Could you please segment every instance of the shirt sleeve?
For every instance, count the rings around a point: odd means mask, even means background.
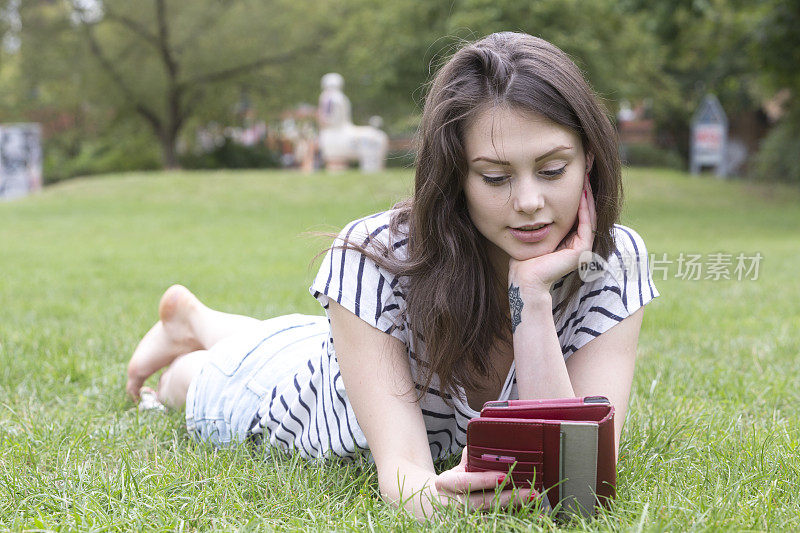
[[[614,225],[615,249],[606,262],[600,262],[603,269],[585,277],[576,297],[577,303],[573,303],[564,315],[557,328],[565,359],[584,345],[609,329],[657,297],[659,293],[654,284],[649,266],[648,254],[644,241],[635,230],[621,225]]]
[[[405,299],[398,278],[376,264],[373,260],[356,250],[339,247],[346,241],[364,246],[375,240],[379,240],[391,248],[394,244],[391,239],[389,225],[389,217],[386,212],[349,223],[340,233],[324,257],[319,270],[309,289],[310,293],[316,298],[327,312],[330,300],[335,301],[372,326],[407,343],[407,329],[404,324]]]

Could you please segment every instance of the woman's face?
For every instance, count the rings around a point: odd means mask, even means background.
[[[562,239],[573,229],[583,188],[584,178],[590,163],[585,156],[580,138],[576,133],[541,116],[503,107],[494,107],[480,113],[468,126],[465,133],[465,145],[468,167],[464,189],[469,215],[478,230],[490,243],[490,255],[494,261],[507,263],[509,256],[520,261],[553,252]],[[543,224],[544,228],[537,230],[532,229]]]

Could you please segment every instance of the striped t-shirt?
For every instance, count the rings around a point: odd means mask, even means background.
[[[368,451],[368,444],[349,402],[341,377],[329,321],[320,316],[303,327],[316,328],[317,341],[305,342],[306,353],[296,355],[296,371],[272,389],[259,412],[253,432],[267,437],[271,445],[294,451],[308,458],[333,456],[350,457]],[[565,304],[567,308],[555,325],[564,359],[659,295],[649,271],[645,244],[635,230],[615,224],[613,233],[616,247],[603,271],[583,282],[576,297],[570,302],[563,301],[567,276],[578,276],[573,271],[552,286],[551,293],[554,311]],[[374,327],[398,339],[407,346],[412,376],[420,388],[416,361],[425,357],[424,344],[413,336],[405,315],[404,280],[387,271],[359,252],[332,246],[326,255],[309,290],[327,312],[331,298]],[[450,405],[445,402],[435,377],[420,403],[433,459],[440,459],[461,451],[466,444],[466,422],[479,414],[469,406],[463,389],[454,397],[447,395]],[[334,244],[342,244],[342,238],[364,245],[377,240],[392,248],[401,259],[407,251],[407,233],[392,234],[389,225],[392,211],[386,211],[352,222],[344,228]],[[499,400],[519,398],[513,362],[500,393]]]

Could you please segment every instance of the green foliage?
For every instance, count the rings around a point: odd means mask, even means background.
[[[754,47],[758,59],[762,66],[761,71],[762,75],[773,89],[791,88],[795,96],[795,107],[800,107],[797,101],[796,95],[800,93],[800,39],[800,0],[772,0],[765,3],[764,11],[765,15],[759,21],[755,32],[756,40]],[[800,114],[791,118],[796,121],[800,121]]]
[[[590,82],[601,97],[611,100],[648,96],[646,88],[659,78],[660,58],[658,54],[657,43],[649,33],[640,31],[647,17],[621,8],[617,0],[597,0],[590,2],[575,0],[541,0],[534,2],[520,2],[516,0],[463,0],[448,20],[449,31],[470,40],[497,31],[521,31],[546,39],[562,49],[581,67]]]
[[[19,49],[8,49],[0,46],[0,79],[4,92],[0,98],[0,108],[5,120],[18,120],[28,113],[39,111],[61,111],[76,112],[90,94],[93,70],[80,44],[80,36],[69,20],[69,11],[65,2],[51,2],[44,0],[33,0],[24,2],[17,2],[20,27],[6,35],[17,38]]]
[[[758,281],[678,280],[673,262],[666,280],[655,274],[660,297],[646,306],[629,409],[620,450],[618,499],[595,519],[560,523],[525,510],[467,514],[451,508],[438,523],[421,525],[380,500],[374,467],[366,464],[310,463],[280,455],[251,454],[248,448],[214,450],[188,440],[181,414],[140,413],[124,398],[125,366],[135,344],[156,319],[157,298],[170,283],[185,282],[212,308],[263,318],[294,312],[321,314],[322,309],[306,290],[317,269],[309,261],[330,242],[306,236],[308,231],[336,231],[352,219],[386,208],[410,191],[412,172],[392,171],[368,178],[358,173],[300,175],[292,172],[172,172],[71,180],[24,199],[0,204],[0,273],[0,520],[0,530],[38,530],[479,531],[790,531],[796,529],[800,499],[800,376],[796,369],[800,343],[800,286],[796,282],[800,225],[800,192],[790,187],[697,179],[680,172],[632,169],[625,172],[626,207],[622,221],[641,233],[651,254],[739,252],[765,255]],[[749,223],[740,223],[746,209]]]
[[[773,0],[767,3],[766,14],[757,26],[755,50],[757,58],[761,65],[761,75],[767,87],[775,91],[788,88],[792,97],[785,105],[785,114],[762,142],[754,163],[752,175],[761,180],[789,182],[800,186],[800,166],[797,161],[800,150],[800,69],[800,30],[800,0]]]
[[[762,142],[753,166],[753,177],[763,181],[775,181],[788,182],[800,186],[800,163],[798,159],[800,152],[800,120],[793,117],[788,117],[773,128]]]
[[[45,141],[43,148],[43,176],[46,184],[52,183],[73,177],[124,171],[149,170],[161,168],[161,154],[158,146],[151,138],[141,135],[120,135],[115,138],[100,137],[77,143],[77,152],[71,152],[70,147],[61,143],[58,137]]]
[[[221,145],[206,153],[188,153],[181,156],[180,161],[181,167],[187,169],[221,169],[225,168],[234,169],[273,168],[280,166],[280,156],[263,145],[245,146],[237,143],[226,137]]]
[[[634,167],[661,167],[679,170],[684,169],[686,165],[680,155],[675,151],[661,148],[647,144],[628,144],[623,147],[622,154],[623,164]]]

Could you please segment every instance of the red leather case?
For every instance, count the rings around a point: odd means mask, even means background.
[[[467,429],[467,442],[468,452],[467,471],[511,471],[511,481],[518,486],[532,486],[539,492],[546,491],[551,505],[561,502],[566,507],[572,507],[584,514],[589,514],[597,501],[605,503],[615,496],[616,470],[614,455],[614,408],[605,397],[593,397],[537,400],[512,400],[486,403],[479,417],[470,420]]]

